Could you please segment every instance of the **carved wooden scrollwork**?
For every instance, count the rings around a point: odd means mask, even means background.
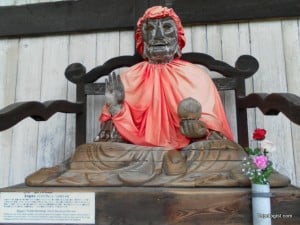
[[[292,121],[300,126],[300,97],[296,95],[289,93],[274,93],[270,94],[264,93],[254,93],[244,97],[239,97],[237,101],[237,106],[240,108],[253,108],[257,107],[266,115],[276,115],[281,112],[285,115]]]
[[[181,58],[192,63],[200,64],[206,66],[209,70],[218,72],[227,77],[235,77],[245,79],[253,75],[258,69],[259,65],[257,60],[253,57],[249,55],[243,55],[238,58],[235,64],[235,67],[221,61],[217,60],[210,56],[206,54],[202,53],[184,53]],[[66,68],[65,73],[66,78],[70,81],[76,84],[83,83],[85,84],[94,82],[98,79],[109,74],[115,69],[122,67],[128,67],[133,65],[142,61],[141,57],[137,55],[131,56],[121,56],[113,58],[107,61],[102,65],[98,66],[86,73],[86,69],[83,65],[79,63],[75,63],[71,64]]]
[[[74,103],[63,100],[57,100],[55,101],[47,101],[43,103],[34,101],[24,102],[20,102],[12,104],[0,110],[0,132],[13,126],[25,118],[30,117],[37,121],[43,121],[47,120],[54,114],[58,112],[71,113],[80,113],[84,111],[84,103]]]
[[[102,65],[98,66],[91,70],[87,73],[85,68],[82,64],[78,63],[75,63],[71,64],[66,68],[65,73],[66,78],[70,81],[76,84],[83,83],[91,83],[95,81],[103,76],[107,75],[113,71],[115,69],[122,67],[128,67],[142,61],[141,57],[137,55],[132,55],[134,56],[121,56],[113,58],[107,61]]]
[[[258,70],[259,66],[259,64],[257,60],[253,56],[247,55],[243,55],[238,58],[235,63],[235,67],[233,67],[226,63],[222,61],[217,60],[210,56],[206,54],[202,53],[186,53],[182,55],[182,59],[188,61],[192,63],[200,64],[206,66],[209,70],[218,72],[224,76],[227,77],[234,77],[241,78],[245,79],[251,76]]]

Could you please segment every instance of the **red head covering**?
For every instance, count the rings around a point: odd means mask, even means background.
[[[146,10],[146,11],[143,16],[139,19],[137,23],[136,37],[136,48],[140,55],[143,55],[144,47],[144,45],[142,37],[142,25],[145,20],[150,19],[157,19],[167,17],[171,17],[174,21],[176,25],[178,33],[178,44],[181,50],[185,45],[185,40],[183,27],[179,18],[172,8],[170,8],[159,6],[155,6]]]

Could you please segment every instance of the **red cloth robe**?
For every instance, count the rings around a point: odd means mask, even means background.
[[[121,76],[125,91],[125,100],[121,111],[112,118],[106,105],[103,110],[100,116],[100,121],[103,122],[112,119],[118,131],[123,138],[136,145],[153,146],[160,146],[178,149],[182,148],[189,144],[190,140],[181,134],[179,126],[180,120],[177,114],[177,107],[180,101],[188,97],[192,97],[200,102],[202,106],[202,115],[200,120],[204,122],[209,129],[221,132],[228,138],[232,140],[233,138],[218,92],[213,82],[205,70],[198,66],[179,59],[175,59],[168,64],[151,64],[146,60],[131,67],[125,72]]]

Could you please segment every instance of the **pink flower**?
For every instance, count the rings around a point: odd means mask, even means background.
[[[253,162],[259,170],[260,169],[265,169],[267,167],[268,163],[268,158],[266,156],[260,155],[261,156],[256,156],[253,158]]]

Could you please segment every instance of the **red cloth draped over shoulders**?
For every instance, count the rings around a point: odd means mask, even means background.
[[[125,91],[125,99],[122,110],[115,116],[111,117],[107,107],[105,105],[99,119],[103,122],[111,118],[118,131],[123,138],[137,145],[154,146],[161,146],[179,149],[189,144],[190,140],[181,134],[179,128],[180,119],[177,114],[177,107],[180,101],[188,97],[192,97],[200,102],[202,106],[202,115],[200,119],[205,123],[209,129],[218,131],[222,133],[228,138],[232,140],[233,138],[218,92],[213,82],[205,70],[198,66],[179,59],[176,59],[166,64],[152,64],[146,61],[137,64],[131,67],[125,72],[121,76]]]

